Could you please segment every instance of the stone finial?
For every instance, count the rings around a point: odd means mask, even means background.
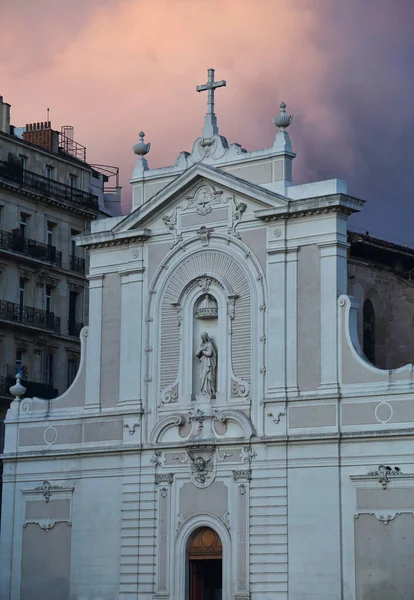
[[[293,115],[286,114],[286,104],[283,102],[281,102],[280,107],[280,114],[273,118],[272,120],[275,126],[279,128],[275,139],[274,148],[279,151],[286,152],[292,152],[292,148],[288,133],[286,130],[291,123],[293,119]]]
[[[288,114],[287,115],[285,110],[287,105],[283,102],[281,102],[280,107],[281,111],[280,114],[273,118],[272,120],[275,126],[276,126],[281,130],[283,130],[287,128],[291,123],[293,119],[293,115]]]
[[[134,153],[140,157],[144,157],[149,151],[151,146],[151,142],[145,143],[144,140],[145,134],[142,130],[139,134],[139,142],[133,146],[133,149]]]
[[[16,382],[14,385],[9,388],[9,392],[16,398],[20,400],[22,396],[26,393],[26,389],[21,383],[21,378],[20,374],[16,374]]]

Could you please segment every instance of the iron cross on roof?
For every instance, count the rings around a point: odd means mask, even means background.
[[[196,87],[196,92],[208,91],[207,106],[207,113],[205,119],[205,124],[203,130],[203,137],[206,138],[216,134],[218,134],[217,120],[214,111],[214,92],[216,88],[222,87],[226,86],[226,81],[222,80],[215,82],[214,77],[215,69],[208,69],[208,79],[207,83]]]

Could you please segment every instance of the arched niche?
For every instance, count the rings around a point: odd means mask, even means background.
[[[183,406],[179,384],[181,380],[180,368],[182,364],[181,353],[185,337],[182,323],[183,313],[180,295],[188,292],[191,282],[205,275],[212,275],[224,289],[220,292],[227,298],[233,293],[238,297],[226,303],[232,329],[230,354],[234,377],[228,397],[236,407],[252,406],[250,399],[259,398],[265,385],[266,307],[267,300],[265,279],[260,264],[249,248],[240,240],[217,233],[212,233],[208,248],[202,247],[199,238],[188,239],[170,252],[157,269],[149,285],[145,318],[143,403],[145,410],[151,411],[143,426],[144,436],[156,425],[160,411],[182,410]],[[248,383],[247,388],[239,384],[242,380]],[[259,412],[259,404],[255,405],[255,410]],[[230,289],[226,288],[228,282]]]
[[[196,392],[194,374],[198,371],[194,352],[199,344],[199,335],[202,329],[208,332],[212,325],[208,324],[199,327],[194,316],[198,303],[209,293],[217,304],[218,309],[217,322],[213,324],[212,336],[217,350],[217,402],[221,403],[233,399],[249,399],[252,368],[260,361],[256,352],[261,343],[254,348],[251,340],[263,337],[264,322],[262,309],[264,302],[262,276],[247,276],[243,261],[216,248],[194,253],[173,268],[164,269],[165,279],[161,291],[157,291],[157,297],[153,303],[152,318],[147,319],[153,325],[148,345],[160,347],[157,365],[159,386],[158,397],[161,405],[179,402],[189,405]],[[161,315],[161,324],[156,325]],[[154,356],[148,356],[149,361]]]

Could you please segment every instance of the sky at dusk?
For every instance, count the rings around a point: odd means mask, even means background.
[[[0,94],[12,105],[11,122],[17,126],[46,119],[49,106],[53,129],[68,124],[75,126],[75,139],[88,147],[88,162],[120,165],[125,212],[130,208],[129,180],[135,162],[131,148],[142,128],[153,145],[147,158],[151,168],[173,164],[181,149],[190,151],[195,138],[201,134],[206,102],[205,94],[196,94],[195,85],[206,82],[207,68],[216,68],[216,79],[227,79],[227,87],[216,93],[216,108],[221,134],[251,150],[272,146],[275,133],[271,120],[279,111],[279,102],[284,100],[295,117],[289,131],[295,153],[294,174],[295,183],[336,177],[347,180],[350,194],[368,200],[363,214],[352,220],[353,226],[398,242],[413,245],[414,101],[414,0],[69,0],[0,0]]]

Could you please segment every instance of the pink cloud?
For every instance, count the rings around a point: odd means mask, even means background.
[[[153,145],[148,158],[151,168],[172,163],[181,150],[190,150],[194,139],[201,133],[206,100],[194,87],[205,81],[207,68],[214,67],[218,78],[227,80],[227,87],[217,93],[216,110],[222,135],[251,149],[271,146],[275,133],[271,118],[278,112],[281,99],[296,116],[290,129],[294,148],[298,153],[294,172],[297,180],[335,176],[348,177],[357,184],[353,192],[363,196],[373,182],[372,169],[378,169],[378,182],[391,160],[378,152],[378,123],[382,123],[381,137],[395,148],[406,124],[414,121],[404,117],[410,110],[409,46],[414,13],[412,0],[401,0],[399,12],[388,6],[387,0],[349,0],[345,3],[333,3],[329,0],[160,0],[73,0],[68,5],[50,0],[3,0],[0,28],[0,49],[3,59],[0,69],[1,93],[12,105],[12,122],[17,125],[46,118],[46,109],[50,107],[53,127],[74,124],[76,140],[87,146],[89,161],[120,165],[126,205],[130,196],[128,181],[135,161],[131,148],[142,128]],[[386,117],[397,96],[399,104],[392,123]],[[376,206],[387,210],[385,200]],[[368,166],[371,154],[377,162]],[[407,65],[401,58],[407,50]],[[387,181],[378,186],[380,194]]]

